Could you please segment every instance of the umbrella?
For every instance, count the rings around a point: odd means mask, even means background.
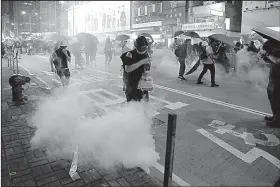
[[[148,33],[141,33],[143,34],[139,34],[141,35],[149,39],[148,40],[150,39],[151,41],[150,42],[148,41],[149,43],[153,43],[154,41],[153,37]]]
[[[257,33],[264,38],[270,40],[268,39],[277,40],[279,43],[280,41],[280,32],[274,31],[274,30],[263,27],[256,27],[258,28],[253,28],[252,30]]]
[[[127,35],[123,34],[118,36],[117,35],[116,40],[121,41],[127,40],[131,38]]]
[[[184,35],[192,38],[200,38],[200,37],[196,32],[192,31],[188,31],[184,33]]]
[[[98,44],[99,44],[98,38],[95,36],[89,33],[80,33],[76,35],[76,38],[83,42],[86,42],[91,41],[97,45]]]
[[[63,41],[63,40],[67,41],[67,40],[63,35],[57,34],[51,34],[44,36],[44,40],[49,41]]]
[[[199,57],[196,57],[191,63],[189,66],[188,65],[186,69],[185,73],[186,71],[185,75],[191,74],[192,73],[197,70],[200,64],[200,62]]]
[[[68,44],[72,45],[72,44],[80,42],[78,38],[73,36],[66,36],[66,38],[68,42]]]
[[[180,35],[184,34],[184,31],[177,31],[174,33],[174,37],[176,37]]]
[[[229,37],[225,35],[221,34],[215,34],[208,36],[208,37],[221,42],[230,46],[235,47],[235,45],[234,41],[237,39],[233,37]]]

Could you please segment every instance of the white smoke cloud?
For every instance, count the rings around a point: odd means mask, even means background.
[[[159,154],[155,150],[154,140],[152,134],[152,120],[146,114],[153,110],[149,104],[137,103],[131,103],[121,107],[117,111],[101,114],[101,117],[89,118],[81,118],[88,113],[99,113],[100,108],[95,106],[87,100],[84,100],[70,89],[68,92],[61,93],[57,93],[41,102],[38,106],[37,110],[31,119],[30,123],[37,128],[34,136],[31,141],[32,148],[42,147],[46,148],[48,156],[53,156],[64,159],[72,159],[74,151],[78,145],[79,153],[84,159],[78,161],[83,164],[91,164],[96,163],[100,166],[106,169],[111,169],[121,164],[127,168],[140,167],[149,172],[149,167],[155,164],[159,158]]]

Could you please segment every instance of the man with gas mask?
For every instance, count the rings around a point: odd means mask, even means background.
[[[275,40],[267,40],[269,41],[265,42],[262,48],[261,54],[264,60],[268,63],[269,63],[270,68],[269,77],[269,81],[267,89],[268,98],[270,102],[272,112],[273,116],[265,116],[264,120],[265,119],[267,126],[275,128],[280,128],[280,42]]]
[[[142,76],[150,67],[150,60],[148,52],[148,43],[145,37],[143,36],[138,36],[134,43],[135,50],[134,48],[133,50],[123,53],[120,58],[122,59],[124,69],[127,73],[127,79],[125,92],[127,100],[127,102],[134,101],[141,101],[146,93],[148,95],[147,91],[144,91],[138,88],[138,85],[140,80]]]
[[[60,78],[63,86],[67,86],[69,84],[70,74],[69,68],[68,66],[68,62],[71,62],[71,57],[70,52],[66,49],[67,47],[67,45],[65,41],[61,41],[60,44],[60,48],[56,49],[53,53],[50,59],[51,63],[52,61],[51,65],[52,71],[55,71]],[[53,66],[54,64],[55,68]]]

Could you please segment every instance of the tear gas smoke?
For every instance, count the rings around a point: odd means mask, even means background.
[[[37,110],[31,119],[30,123],[37,128],[34,136],[31,141],[32,148],[42,147],[46,148],[46,152],[49,157],[57,157],[63,159],[67,159],[72,160],[74,151],[78,145],[79,154],[87,160],[78,160],[84,164],[91,164],[96,163],[100,166],[106,169],[111,169],[121,164],[127,168],[140,167],[149,173],[149,167],[155,164],[159,158],[159,154],[155,150],[154,140],[152,136],[152,121],[146,114],[154,110],[148,104],[138,103],[130,103],[121,107],[116,111],[101,114],[103,111],[87,100],[71,91],[60,94],[62,95],[57,94],[51,97],[47,98],[39,104]],[[94,118],[81,118],[89,113],[96,113],[103,116]]]

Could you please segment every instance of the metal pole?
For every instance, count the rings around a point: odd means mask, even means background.
[[[31,15],[29,15],[30,17],[30,34],[31,36],[32,28]]]
[[[173,113],[169,113],[168,116],[168,125],[167,134],[166,149],[165,162],[164,181],[164,187],[171,187],[172,185],[172,181],[173,165],[174,155],[175,141],[176,127],[177,115]]]
[[[56,12],[57,10],[56,1],[54,1],[55,3],[55,12],[54,10],[55,18],[55,32],[57,32],[57,20],[56,15],[57,13]]]
[[[6,36],[5,32],[6,34],[6,14],[4,14],[4,33],[3,31],[4,34],[4,38]]]
[[[74,35],[74,10],[75,2],[74,0],[73,11],[73,37]]]

